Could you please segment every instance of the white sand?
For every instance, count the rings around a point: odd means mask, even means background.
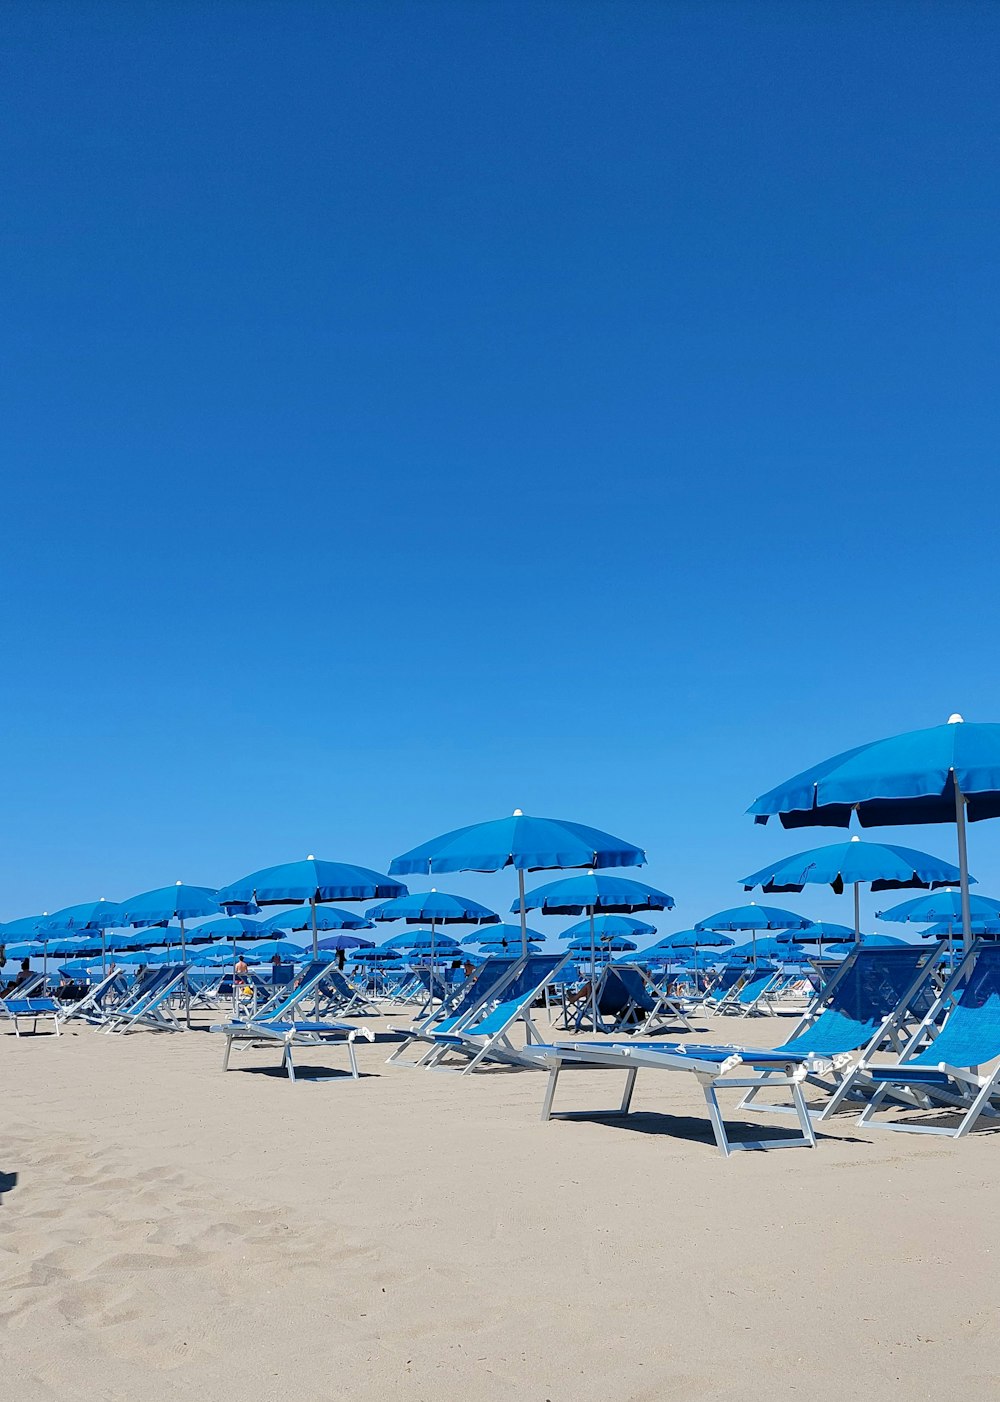
[[[1000,1392],[1000,1349],[994,1314],[1000,1246],[997,1194],[1000,1138],[988,1131],[958,1143],[858,1129],[850,1116],[823,1130],[820,1148],[721,1158],[711,1140],[694,1078],[641,1074],[630,1121],[540,1123],[543,1075],[502,1071],[464,1078],[385,1067],[386,1044],[360,1044],[361,1082],[286,1084],[270,1051],[236,1054],[239,1071],[221,1075],[222,1039],[199,1034],[110,1038],[85,1027],[58,1038],[0,1036],[3,1122],[0,1190],[0,1376],[9,1399],[249,1399],[403,1398],[403,1402],[805,1398],[996,1398]],[[584,1073],[564,1077],[563,1106],[608,1106],[618,1097],[618,1076]],[[704,1028],[764,1044],[785,1035],[785,1020],[702,1020]],[[341,1065],[341,1055],[309,1050],[302,1065]]]

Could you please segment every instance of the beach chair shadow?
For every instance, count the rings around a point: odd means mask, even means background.
[[[295,1082],[302,1082],[329,1080],[357,1080],[373,1078],[376,1074],[359,1070],[357,1076],[353,1076],[351,1070],[342,1066],[333,1066],[316,1063],[304,1065],[297,1062],[295,1066]],[[284,1064],[274,1065],[263,1065],[243,1064],[240,1069],[247,1075],[287,1081],[287,1074]]]
[[[18,1182],[18,1173],[9,1171],[0,1171],[0,1204],[2,1204],[4,1194],[12,1191]]]

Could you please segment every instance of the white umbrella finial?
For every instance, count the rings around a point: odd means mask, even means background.
[[[183,884],[181,880],[177,880],[175,883],[176,886],[180,886]]]
[[[520,809],[515,809],[512,816],[518,817],[523,816],[523,811]]]
[[[952,713],[948,719],[948,724],[964,723],[964,717],[959,713]]]
[[[314,854],[308,854],[306,860],[310,861],[314,861],[316,860]]]
[[[852,835],[850,841],[855,843],[861,840],[858,835]]]

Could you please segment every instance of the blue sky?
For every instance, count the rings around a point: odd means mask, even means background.
[[[4,635],[2,917],[182,879],[212,885],[307,852],[374,865],[448,827],[521,809],[595,823],[646,847],[649,878],[678,898],[674,928],[742,898],[737,879],[769,858],[825,839],[754,828],[745,806],[781,778],[854,743],[964,715],[998,720],[995,648],[997,455],[1000,12],[992,5],[637,3],[88,5],[9,5],[2,20],[4,253],[0,268],[4,488],[0,532]],[[971,829],[970,860],[984,891],[1000,894],[997,824]],[[509,902],[514,882],[497,876],[450,883],[492,903]],[[897,833],[899,839],[953,857],[952,829]],[[849,920],[847,905],[827,892],[797,902],[811,913]]]

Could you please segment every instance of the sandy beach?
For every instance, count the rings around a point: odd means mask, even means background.
[[[362,1080],[310,1084],[308,1070],[341,1062],[324,1050],[302,1053],[303,1080],[287,1085],[269,1050],[240,1053],[237,1072],[221,1075],[222,1039],[200,1034],[107,1037],[88,1027],[0,1042],[5,1090],[0,1215],[0,1357],[11,1397],[76,1399],[397,1397],[414,1402],[509,1399],[694,1399],[997,1396],[1000,1355],[992,1314],[1000,1229],[990,1205],[996,1173],[996,1138],[986,1131],[959,1143],[859,1130],[851,1115],[822,1130],[819,1148],[721,1157],[713,1147],[694,1078],[641,1075],[630,1121],[540,1123],[543,1075],[499,1070],[465,1078],[386,1067],[385,1030],[400,1017],[376,1019],[380,1041],[358,1045]],[[617,1075],[583,1072],[564,1079],[563,1107],[609,1106],[616,1099]],[[764,1045],[783,1035],[786,1019],[700,1019],[699,1029]]]

